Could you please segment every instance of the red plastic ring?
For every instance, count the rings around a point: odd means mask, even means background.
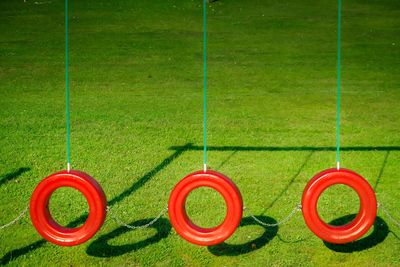
[[[341,244],[351,242],[363,236],[370,228],[374,223],[376,217],[377,207],[377,203],[375,194],[372,188],[364,178],[351,170],[343,169],[329,169],[319,173],[312,178],[307,185],[303,193],[302,200],[302,208],[303,216],[307,225],[313,233],[322,239],[330,243]],[[360,201],[360,208],[358,213],[354,220],[342,226],[336,226],[330,225],[321,220],[318,214],[317,207],[318,200],[323,191],[329,187],[336,184],[343,184],[348,186],[355,190],[359,197]]]
[[[30,214],[33,225],[42,237],[48,241],[61,246],[71,246],[78,245],[87,241],[101,228],[106,216],[106,207],[107,203],[105,194],[96,180],[87,174],[80,171],[72,170],[70,172],[62,171],[51,175],[42,180],[35,189],[30,200]],[[85,223],[81,226],[77,228],[67,228],[60,225],[52,218],[49,209],[49,200],[54,191],[61,187],[71,187],[76,189],[84,195],[89,205],[89,215]]]
[[[168,210],[171,223],[179,235],[191,243],[204,246],[209,246],[218,244],[224,241],[231,236],[239,225],[242,217],[243,207],[242,197],[239,190],[231,180],[222,174],[214,171],[199,171],[188,175],[179,182],[172,191],[169,199]],[[212,188],[220,193],[224,198],[227,208],[227,212],[224,221],[218,226],[210,228],[203,228],[196,225],[189,219],[185,209],[185,201],[190,192],[195,189],[203,186]]]

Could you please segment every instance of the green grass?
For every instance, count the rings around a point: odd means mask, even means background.
[[[70,53],[72,148],[72,167],[87,172],[100,182],[115,213],[128,222],[145,222],[155,217],[166,204],[172,187],[188,173],[202,168],[202,34],[201,1],[118,1],[70,1]],[[310,1],[220,0],[208,6],[209,47],[208,142],[211,147],[231,146],[232,150],[209,150],[209,167],[230,176],[240,189],[246,206],[269,222],[278,221],[286,216],[300,200],[302,192],[308,180],[319,171],[335,166],[335,150],[312,150],[259,149],[263,147],[333,147],[335,143],[336,57],[336,1]],[[83,265],[140,266],[288,266],[360,266],[400,266],[400,229],[380,212],[375,231],[356,243],[339,247],[325,244],[308,230],[300,213],[279,229],[263,229],[244,215],[243,224],[224,245],[216,247],[198,247],[186,242],[175,233],[166,217],[152,228],[136,231],[126,231],[109,218],[95,237],[83,245],[67,248],[43,242],[26,217],[15,225],[0,232],[0,263],[16,266],[79,266]],[[0,215],[0,225],[10,221],[25,207],[34,188],[44,177],[65,167],[64,62],[64,2],[59,0],[37,4],[32,1],[0,1]],[[400,178],[398,170],[400,163],[400,5],[398,0],[355,0],[343,2],[342,135],[342,147],[365,147],[362,151],[349,149],[342,151],[342,166],[354,170],[364,176],[376,190],[377,198],[399,220]],[[211,227],[223,219],[224,207],[222,199],[214,191],[199,189],[188,198],[188,212],[196,223]],[[357,212],[358,198],[350,189],[335,185],[320,198],[319,209],[323,218],[329,221]],[[59,189],[49,204],[55,218],[65,226],[88,210],[85,200],[73,189]],[[178,151],[169,148],[189,143],[194,145]],[[377,150],[378,146],[398,148]]]

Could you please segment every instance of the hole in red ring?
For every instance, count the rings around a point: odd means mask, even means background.
[[[320,196],[317,203],[317,211],[320,218],[326,223],[341,217],[351,214],[358,214],[360,207],[360,201],[359,197],[357,193],[352,187],[342,184],[336,184],[330,186],[323,191]]]
[[[191,222],[199,227],[204,228],[211,228],[216,227],[222,224],[227,214],[227,209],[225,201],[222,195],[216,190],[206,186],[193,189],[186,198],[185,207],[187,215]]]
[[[89,213],[89,206],[87,200],[83,194],[78,190],[74,188],[70,187],[58,187],[51,195],[49,201],[49,211],[54,221],[61,226],[71,228],[67,226],[70,222],[75,220],[85,214],[85,218],[81,220],[80,224],[77,225],[73,228],[77,228],[83,225],[85,222]]]

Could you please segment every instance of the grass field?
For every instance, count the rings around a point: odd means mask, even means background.
[[[90,174],[100,182],[115,213],[128,223],[143,223],[152,219],[165,207],[172,187],[187,174],[202,168],[202,1],[165,0],[139,1],[72,0],[70,4],[70,53],[72,148],[72,166]],[[240,188],[246,206],[267,222],[280,221],[295,207],[308,180],[319,171],[335,166],[336,32],[336,1],[220,0],[208,5],[209,52],[208,133],[210,167],[229,176]],[[212,247],[198,247],[186,242],[175,233],[166,216],[150,229],[129,231],[108,218],[103,227],[93,239],[77,247],[58,247],[42,240],[27,217],[11,227],[0,231],[0,263],[16,266],[82,266],[96,265],[129,266],[400,266],[400,229],[380,211],[374,228],[361,240],[341,246],[324,243],[309,231],[300,213],[284,226],[266,229],[256,224],[245,214],[241,226],[225,244]],[[64,2],[60,0],[42,1],[2,0],[0,6],[0,225],[10,222],[26,205],[34,188],[45,176],[65,168]],[[353,0],[343,2],[342,69],[342,166],[362,174],[376,190],[377,198],[396,218],[400,220],[400,103],[400,2],[396,0]],[[212,227],[224,218],[223,199],[212,190],[198,189],[188,197],[188,212],[195,223]],[[327,222],[358,213],[358,198],[353,191],[343,186],[334,186],[324,193],[319,204],[319,211]],[[76,225],[88,209],[82,196],[70,188],[55,191],[50,204],[53,215],[63,225]]]

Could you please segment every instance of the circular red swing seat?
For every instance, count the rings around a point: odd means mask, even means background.
[[[203,246],[209,246],[218,244],[224,241],[231,236],[239,225],[242,217],[243,207],[242,197],[238,188],[229,178],[220,173],[213,171],[199,171],[188,175],[181,180],[174,188],[170,195],[168,206],[168,211],[171,223],[174,228],[179,235],[191,243]],[[223,222],[218,226],[210,228],[203,228],[196,225],[191,221],[186,212],[185,207],[186,199],[190,192],[199,187],[208,187],[212,188],[220,193],[224,199],[227,207],[227,212]]]
[[[364,178],[351,170],[343,169],[329,169],[319,173],[312,178],[307,185],[303,193],[302,200],[302,208],[303,216],[307,225],[313,233],[325,241],[336,244],[342,244],[354,241],[363,236],[370,228],[374,223],[376,217],[377,207],[377,203],[375,194],[372,188]],[[355,190],[359,197],[360,201],[360,208],[356,217],[350,222],[344,225],[339,226],[335,226],[325,223],[319,216],[317,209],[318,200],[323,191],[334,184],[343,184],[348,186]]]
[[[107,204],[106,197],[101,187],[96,180],[87,174],[80,171],[72,170],[69,172],[65,171],[61,171],[51,175],[42,180],[35,189],[30,200],[30,214],[33,225],[42,237],[48,241],[61,246],[71,246],[78,245],[87,241],[101,228],[106,216],[106,206]],[[54,191],[61,187],[70,187],[78,190],[84,195],[88,203],[89,209],[89,215],[85,223],[81,226],[77,228],[69,228],[59,225],[52,217],[49,210],[49,200]]]

